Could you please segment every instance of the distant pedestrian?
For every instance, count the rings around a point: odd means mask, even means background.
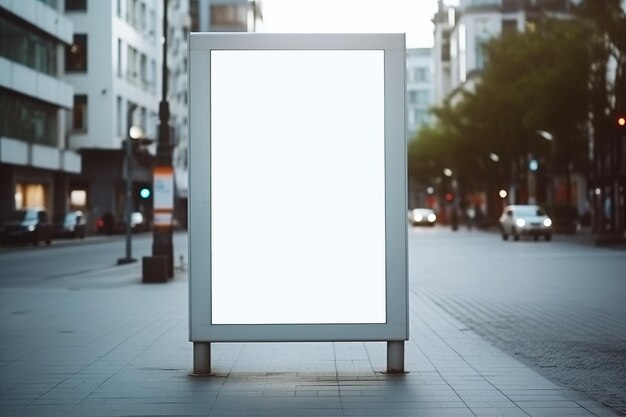
[[[475,214],[476,214],[475,210],[471,205],[466,211],[467,224],[468,230],[472,231],[474,221],[475,219]]]
[[[458,229],[458,214],[457,209],[454,205],[451,209],[451,226],[453,231],[457,231]]]

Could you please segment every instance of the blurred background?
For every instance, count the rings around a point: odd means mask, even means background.
[[[52,218],[79,211],[87,234],[123,232],[127,202],[133,213],[132,228],[149,229],[153,219],[152,169],[157,151],[160,125],[168,132],[163,155],[174,168],[175,188],[174,225],[185,228],[187,224],[187,150],[188,146],[187,35],[190,31],[263,32],[407,32],[407,104],[409,199],[407,208],[431,208],[442,225],[470,210],[478,228],[495,226],[505,204],[541,204],[562,231],[574,232],[586,226],[599,238],[623,239],[625,228],[624,186],[626,175],[626,35],[625,2],[617,0],[394,0],[390,1],[324,0],[106,0],[0,0],[0,218],[6,219],[14,209],[39,208]],[[165,126],[158,115],[162,97],[169,105]]]

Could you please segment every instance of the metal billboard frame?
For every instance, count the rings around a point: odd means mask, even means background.
[[[405,34],[271,34],[249,33],[190,33],[189,40],[189,264],[189,340],[194,343],[194,374],[210,374],[210,343],[219,342],[368,341],[386,341],[388,345],[388,359],[387,368],[389,372],[404,372],[404,342],[409,338],[407,259],[407,187],[405,105]],[[211,160],[211,96],[210,92],[211,50],[295,50],[382,50],[384,54],[384,116],[385,252],[386,323],[362,324],[212,324],[210,299],[211,291],[211,192],[210,188]]]

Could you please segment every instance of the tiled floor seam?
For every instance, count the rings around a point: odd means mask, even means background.
[[[339,376],[337,364],[337,360],[336,343],[332,343],[334,364],[335,374],[335,382],[337,386],[338,392],[339,402],[341,409],[341,415],[345,417],[345,414],[341,392],[341,384],[339,384]],[[371,359],[370,361],[370,366],[371,364]]]
[[[441,318],[449,323],[453,327],[458,327],[447,317],[447,313],[441,309],[438,305],[429,298],[435,295],[431,294],[427,294],[425,297],[420,294],[414,293],[415,296],[426,302],[430,303],[432,307],[435,307],[430,311],[438,311]],[[582,409],[594,416],[598,416],[598,414],[588,407],[584,405],[579,403],[578,401],[572,400],[578,406]],[[446,342],[444,338],[437,334],[437,335],[445,344],[462,358],[472,369],[476,370],[473,366],[466,361],[455,349]],[[492,384],[490,383],[494,388],[500,392],[513,403],[519,408],[520,406],[516,402],[512,400],[504,393]],[[598,402],[597,406],[601,407],[603,405]],[[441,310],[435,310],[435,308],[439,308]],[[455,317],[451,319],[456,321]],[[430,328],[426,322],[425,324]],[[512,360],[516,360],[513,357]]]
[[[158,336],[154,338],[152,343],[149,344],[145,347],[139,352],[131,358],[127,359],[125,362],[125,366],[118,368],[113,374],[109,376],[96,387],[92,392],[96,391],[105,384],[109,381],[121,371],[129,364],[151,347],[157,340],[161,338],[169,332],[178,325],[178,323],[174,323],[165,330]],[[114,351],[133,337],[139,332],[140,332],[146,329],[141,329],[126,338],[113,347],[108,351],[92,362],[95,362],[101,360],[112,352]],[[64,415],[66,416],[71,414],[74,410],[80,406],[80,403],[70,408]],[[86,364],[82,369],[88,368],[91,364]],[[90,394],[85,397],[85,400],[89,398],[91,394]]]
[[[452,351],[468,366],[478,374],[481,376],[481,379],[514,404],[521,412],[530,417],[530,415],[515,402],[509,398],[510,397],[488,380],[482,376],[482,374],[473,366],[454,348],[428,323],[420,317],[418,316],[419,320]],[[436,311],[440,319],[445,321],[455,328],[453,324],[434,303],[418,294],[414,292],[413,295],[421,299],[421,301],[429,304],[429,309],[432,313]],[[442,379],[446,382],[455,393],[474,415],[476,415],[473,410],[469,407],[465,401],[449,383],[446,378],[446,377],[440,374]],[[422,349],[418,345],[418,348]],[[438,374],[439,370],[437,370]]]
[[[437,374],[446,384],[454,393],[457,397],[472,414],[472,415],[477,416],[477,415],[462,397],[458,393],[456,390],[442,374],[436,366],[432,361],[428,355],[421,347],[418,343],[415,343],[416,347],[419,349],[422,354],[428,361]],[[445,343],[445,341],[428,325],[420,317],[420,320],[430,331],[432,333]],[[418,314],[414,316],[419,316]]]

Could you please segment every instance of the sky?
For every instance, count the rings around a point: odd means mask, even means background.
[[[263,0],[263,22],[257,30],[272,33],[392,33],[407,33],[407,48],[433,47],[433,26],[431,20],[437,7],[437,0]]]

